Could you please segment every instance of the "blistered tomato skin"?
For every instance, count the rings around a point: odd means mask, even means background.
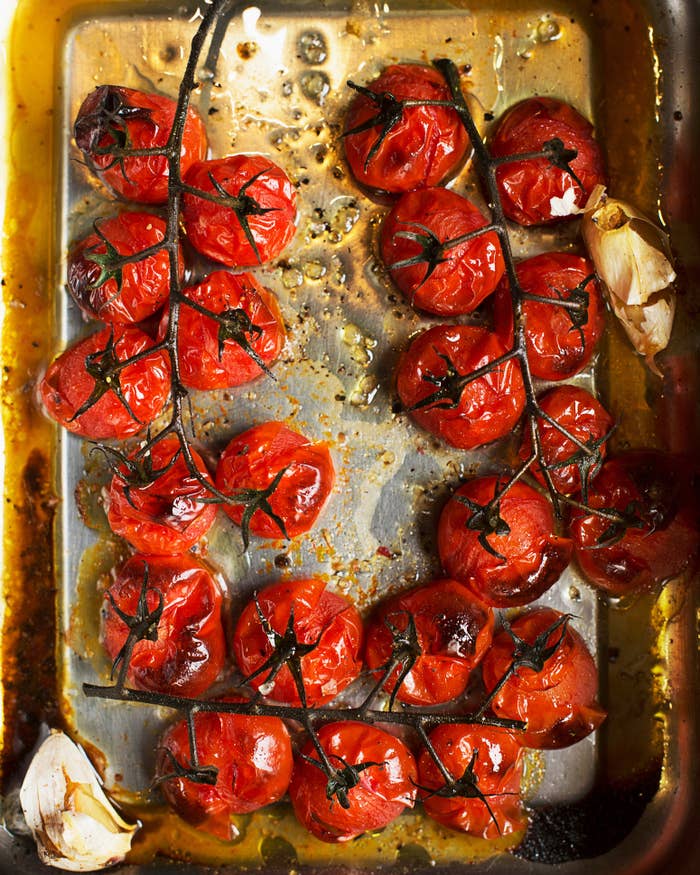
[[[400,121],[389,131],[380,145],[376,148],[382,129],[381,121],[363,132],[351,133],[354,129],[367,123],[376,116],[380,108],[372,98],[359,93],[351,103],[345,124],[344,142],[347,160],[357,182],[371,189],[393,193],[400,193],[437,184],[455,173],[464,159],[468,145],[468,139],[456,111],[450,107],[418,105],[403,108]],[[414,64],[398,64],[387,67],[380,76],[366,85],[369,90],[379,95],[392,95],[395,100],[451,100],[451,94],[442,76],[430,67]]]
[[[147,578],[146,604],[149,612],[154,613],[162,603],[162,612],[157,624],[157,640],[137,640],[129,660],[127,683],[137,689],[183,696],[199,696],[212,685],[223,668],[226,656],[226,645],[222,619],[223,598],[221,588],[207,568],[192,556],[185,555],[169,557],[135,554],[120,567],[106,595],[103,640],[109,656],[114,661],[126,643],[129,632],[128,626],[118,614],[116,608],[128,616],[139,616],[139,602],[146,574]]]
[[[358,771],[359,782],[347,791],[348,808],[344,807],[335,796],[327,796],[328,778],[320,767],[319,754],[310,740],[302,751],[305,758],[314,759],[315,764],[302,757],[296,758],[289,791],[296,818],[317,838],[330,843],[347,842],[365,832],[381,829],[398,817],[405,808],[413,806],[416,795],[416,766],[414,758],[403,742],[383,730],[367,724],[345,721],[323,725],[318,732],[318,738],[332,766],[340,772],[347,766],[365,766]]]
[[[492,232],[453,246],[451,242],[487,224],[479,210],[466,198],[444,188],[427,188],[405,193],[390,211],[382,227],[380,244],[382,259],[396,284],[413,306],[430,313],[449,316],[470,313],[495,289],[503,274],[504,265],[500,244],[496,235]],[[438,250],[437,263],[431,263],[429,245]],[[423,258],[417,264],[398,266],[417,257]]]
[[[163,96],[114,85],[101,85],[88,95],[81,106],[75,121],[74,134],[77,146],[83,153],[91,169],[118,195],[128,201],[151,204],[164,204],[168,195],[169,168],[166,157],[162,155],[120,157],[113,154],[114,149],[149,149],[166,147],[175,117],[176,101]],[[196,111],[189,107],[184,129],[180,159],[181,172],[184,176],[193,162],[200,161],[206,156],[207,142],[204,124]]]
[[[524,226],[545,224],[574,216],[585,204],[595,185],[605,184],[605,172],[601,151],[593,135],[593,126],[573,107],[556,99],[547,97],[533,97],[516,104],[506,111],[498,121],[489,143],[491,155],[495,158],[540,151],[546,142],[557,139],[562,141],[566,149],[573,149],[579,154],[570,161],[571,174],[565,169],[555,166],[546,158],[532,158],[503,164],[496,169],[496,179],[505,215],[510,219]]]

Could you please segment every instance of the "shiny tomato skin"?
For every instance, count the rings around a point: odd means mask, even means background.
[[[222,618],[223,597],[221,588],[207,568],[192,555],[164,557],[139,553],[129,558],[118,570],[114,581],[108,591],[119,609],[130,616],[136,616],[146,569],[148,574],[147,606],[150,613],[158,609],[160,592],[163,606],[157,629],[157,641],[143,640],[136,642],[129,663],[127,683],[136,689],[192,697],[200,695],[212,686],[223,668],[226,657],[226,644]],[[106,596],[103,630],[103,640],[108,654],[114,661],[127,639],[129,628],[115,611],[110,599]]]
[[[605,328],[604,305],[598,282],[594,278],[585,284],[585,291],[589,296],[586,325],[577,327],[573,324],[570,311],[561,306],[526,299],[522,305],[526,323],[526,347],[532,375],[545,380],[555,381],[566,380],[578,373],[590,362]],[[515,269],[524,293],[555,300],[570,300],[572,291],[589,277],[594,277],[594,267],[589,260],[569,253],[555,252],[541,254],[519,263]],[[513,336],[513,320],[509,285],[504,278],[496,291],[494,298],[494,320],[496,332],[504,344],[511,345]]]
[[[461,325],[436,325],[416,336],[399,360],[396,380],[397,390],[403,405],[418,424],[451,445],[461,449],[472,449],[489,443],[511,432],[523,413],[526,400],[519,362],[512,359],[499,365],[496,369],[465,385],[457,408],[447,409],[434,405],[412,410],[413,406],[433,394],[436,388],[429,378],[442,376],[447,373],[447,364],[441,356],[447,356],[460,375],[466,375],[502,356],[507,349],[497,336],[481,327]]]
[[[596,700],[598,679],[595,663],[582,638],[569,621],[561,644],[545,663],[541,672],[522,666],[508,679],[493,700],[492,709],[497,716],[526,722],[527,728],[518,735],[523,746],[538,749],[558,749],[574,744],[595,730],[605,718],[605,712]],[[482,663],[484,684],[490,693],[511,665],[514,651],[513,638],[504,630],[496,635],[492,646]],[[511,623],[512,631],[520,638],[530,644],[562,616],[558,611],[544,607],[527,610]],[[560,628],[548,637],[546,646],[552,646],[562,633]]]
[[[505,608],[525,605],[535,600],[555,583],[569,563],[572,552],[571,540],[554,534],[554,517],[551,504],[546,497],[522,481],[517,482],[500,498],[500,516],[510,529],[507,533],[487,535],[486,541],[500,557],[492,554],[479,542],[480,530],[467,528],[474,514],[470,508],[458,500],[460,496],[482,507],[486,507],[503,484],[496,476],[485,476],[468,481],[459,488],[443,509],[438,526],[438,550],[443,567],[448,575],[464,583],[482,601],[495,607]]]
[[[570,162],[570,166],[582,186],[566,171],[552,165],[547,158],[528,159],[504,164],[496,168],[496,179],[505,215],[510,219],[524,226],[544,224],[572,216],[584,206],[595,185],[605,185],[605,173],[601,151],[593,135],[593,126],[571,106],[551,97],[533,97],[522,101],[509,108],[498,121],[489,143],[491,155],[495,158],[541,150],[545,142],[558,137],[566,148],[577,150],[578,156]],[[558,212],[552,199],[565,199]]]
[[[381,130],[381,124],[362,132],[348,135],[348,131],[369,121],[377,112],[377,105],[369,98],[359,93],[351,103],[346,120],[344,141],[346,156],[355,179],[363,186],[381,191],[399,193],[437,184],[457,171],[466,154],[468,139],[457,112],[450,107],[432,106],[415,106],[403,108],[401,121],[390,131],[374,156],[367,160]],[[442,76],[432,68],[417,64],[398,64],[389,66],[366,87],[377,94],[390,93],[398,100],[451,100],[451,94]]]
[[[256,155],[232,155],[224,158],[200,162],[192,166],[185,179],[187,185],[212,195],[219,195],[211,177],[231,196],[238,196],[245,185],[244,195],[254,200],[265,212],[259,215],[247,215],[248,225],[257,248],[257,255],[247,238],[242,225],[233,208],[210,201],[188,192],[183,195],[183,220],[189,240],[199,252],[218,262],[231,266],[253,266],[267,262],[279,255],[291,240],[296,230],[296,192],[292,183],[284,171],[267,157]],[[257,175],[256,181],[249,183]]]
[[[99,151],[122,145],[126,148],[139,149],[161,148],[166,146],[175,117],[176,101],[168,97],[114,85],[101,85],[86,97],[78,112],[74,130],[76,144],[86,157],[89,165],[117,195],[129,201],[152,204],[162,204],[167,201],[169,170],[166,157],[162,155],[136,156],[119,159],[109,154],[99,154]],[[204,158],[207,150],[206,130],[198,113],[191,106],[188,110],[184,129],[180,159],[181,173],[185,175],[191,164]]]
[[[441,244],[485,226],[487,222],[478,209],[466,198],[446,189],[433,187],[412,191],[401,196],[386,218],[382,227],[380,245],[382,258],[396,284],[413,306],[433,314],[451,316],[470,313],[495,289],[503,274],[504,264],[500,244],[495,233],[491,232],[445,250],[441,257],[445,259],[426,277],[430,267],[424,260],[418,264],[392,269],[392,265],[414,257],[423,251],[420,243],[402,236],[406,233],[426,235],[425,228],[429,229]]]
[[[282,636],[288,625],[292,608],[294,613],[294,628],[298,641],[303,644],[319,643],[316,647],[300,658],[307,704],[312,706],[324,704],[332,700],[358,676],[361,668],[361,652],[363,636],[362,622],[356,609],[347,599],[328,590],[322,580],[310,578],[287,581],[267,587],[257,594],[258,605],[274,630]],[[240,672],[247,677],[261,667],[273,652],[260,620],[255,600],[251,600],[243,609],[234,632],[233,649]],[[300,697],[288,666],[284,665],[264,693],[270,699],[292,705],[300,705]],[[250,681],[257,689],[264,685],[269,673],[265,672]]]
[[[527,823],[521,797],[521,782],[523,770],[522,747],[516,733],[494,727],[456,724],[441,724],[429,734],[431,744],[453,779],[459,780],[469,768],[473,754],[477,752],[473,767],[478,789],[487,799],[459,795],[450,797],[420,793],[427,815],[442,825],[476,837],[491,840],[525,830]],[[427,750],[423,750],[418,760],[418,785],[431,791],[439,790],[445,786],[445,779]],[[489,812],[489,806],[493,813],[496,823]]]
[[[409,615],[413,618],[421,652],[397,693],[398,700],[409,704],[423,706],[439,704],[455,699],[465,691],[471,672],[478,665],[491,642],[494,624],[493,610],[479,601],[461,584],[453,580],[441,579],[398,594],[379,605],[369,622],[366,632],[365,663],[378,679],[384,675],[383,669],[391,662],[393,637],[387,621],[402,631],[406,631]],[[388,692],[393,692],[401,668],[396,668],[383,688]]]
[[[226,447],[219,461],[216,474],[216,487],[227,495],[234,495],[237,489],[266,489],[282,469],[287,469],[276,488],[268,500],[272,509],[284,522],[287,537],[293,538],[310,530],[320,514],[333,488],[335,473],[329,450],[324,442],[312,443],[308,438],[278,422],[267,422],[254,427],[235,437]],[[261,510],[257,509],[250,520],[250,532],[260,537],[278,539],[284,536],[276,522]],[[244,511],[243,504],[223,504],[223,509],[237,525],[241,524]]]
[[[349,721],[325,724],[318,731],[318,738],[333,767],[341,771],[346,763],[353,766],[365,763],[378,763],[360,771],[360,783],[348,790],[349,809],[342,807],[337,798],[328,799],[326,793],[327,777],[321,769],[301,757],[296,758],[289,791],[296,818],[317,838],[330,843],[346,842],[366,832],[381,829],[398,817],[405,808],[413,806],[416,795],[416,765],[413,756],[403,742],[383,730],[371,725]],[[318,761],[318,753],[310,740],[302,751],[305,756]]]
[[[122,362],[153,346],[153,340],[134,326],[116,326],[103,329],[74,344],[57,357],[49,366],[38,388],[40,398],[48,415],[66,429],[82,437],[94,440],[128,437],[144,429],[163,409],[170,393],[170,360],[164,352],[153,352],[137,362],[126,366],[119,373],[119,382],[123,396],[130,408],[130,413],[111,388],[77,418],[76,414],[90,397],[95,387],[95,379],[86,371],[86,360],[95,354],[101,360],[112,338],[117,359]]]

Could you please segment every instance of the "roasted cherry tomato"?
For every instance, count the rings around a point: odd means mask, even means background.
[[[137,554],[128,559],[120,568],[106,595],[103,635],[105,647],[111,659],[117,660],[121,655],[129,634],[129,627],[121,615],[145,621],[150,614],[157,623],[157,639],[148,637],[136,642],[128,662],[127,682],[136,689],[193,697],[201,694],[213,684],[223,667],[226,656],[226,645],[222,619],[222,590],[208,569],[194,557],[186,555],[168,557]],[[145,606],[141,598],[145,587]]]
[[[450,316],[472,312],[496,287],[504,271],[503,257],[497,235],[490,232],[471,240],[460,242],[462,237],[488,224],[479,210],[466,198],[443,188],[426,188],[405,193],[394,206],[383,224],[380,245],[382,258],[396,284],[414,306],[430,313]]]
[[[245,814],[277,801],[286,793],[292,773],[293,759],[289,734],[283,722],[277,718],[209,712],[195,714],[194,721],[198,768],[217,768],[216,784],[201,783],[177,774],[177,769],[191,769],[192,760],[186,720],[181,720],[169,727],[161,738],[157,751],[156,775],[167,802],[187,821],[225,840],[235,838],[238,834],[231,820],[232,815]],[[231,697],[222,701],[237,701]]]
[[[516,360],[510,359],[472,381],[465,383],[460,379],[506,354],[506,348],[496,335],[481,327],[437,325],[419,334],[400,358],[397,375],[397,390],[402,403],[419,425],[457,448],[472,449],[489,443],[509,433],[518,421],[525,407],[525,396],[520,365]]]
[[[452,784],[448,783],[428,751],[423,749],[418,761],[418,783],[426,813],[442,825],[485,839],[494,839],[524,830],[527,825],[527,818],[523,808],[520,788],[523,769],[521,745],[515,733],[493,727],[457,724],[441,724],[430,733],[429,739],[434,750],[453,779]]]
[[[178,437],[170,436],[157,441],[146,455],[133,455],[126,465],[121,465],[111,482],[105,502],[108,521],[114,533],[124,538],[138,550],[152,554],[171,555],[184,553],[196,544],[210,529],[216,514],[216,505],[208,501],[212,496],[211,491],[192,475],[184,457]],[[213,484],[203,461],[197,452],[190,449],[193,463],[206,483]]]
[[[151,338],[135,327],[118,325],[97,332],[71,346],[52,362],[39,385],[39,394],[48,415],[71,432],[90,439],[124,438],[142,430],[160,413],[168,398],[170,390],[170,365],[167,353],[154,351],[135,362],[121,367],[120,363],[142,353],[154,344]]]
[[[450,576],[465,583],[485,603],[501,608],[525,605],[539,597],[556,582],[569,563],[572,552],[571,540],[554,534],[554,514],[549,500],[526,483],[518,481],[507,490],[492,508],[491,502],[505,484],[498,477],[486,476],[468,481],[459,488],[444,507],[438,526],[438,550],[443,567]]]
[[[166,203],[168,192],[169,169],[166,157],[162,155],[124,156],[119,152],[128,149],[140,150],[166,147],[175,118],[176,102],[167,97],[118,86],[101,85],[88,95],[81,106],[75,122],[74,133],[77,146],[83,153],[90,167],[113,191],[126,200],[154,204]],[[192,163],[205,158],[207,147],[206,132],[202,120],[194,109],[189,107],[184,129],[180,159],[181,172],[184,176]]]
[[[245,540],[248,530],[257,536],[268,538],[295,537],[311,529],[324,506],[333,486],[335,474],[329,450],[324,443],[313,443],[303,435],[288,428],[282,422],[268,422],[252,428],[234,438],[224,450],[217,467],[216,484],[220,491],[234,497],[240,492],[247,500],[238,504],[223,504],[223,509],[238,526],[243,524]]]
[[[648,590],[665,581],[676,577],[697,563],[700,547],[698,503],[688,479],[687,471],[677,459],[658,451],[645,449],[628,452],[607,460],[589,490],[588,507],[606,512],[617,512],[618,519],[578,510],[573,511],[570,528],[578,563],[590,582],[616,596]]]
[[[275,650],[267,635],[283,636],[290,627],[301,647],[298,651],[307,704],[311,706],[324,704],[332,700],[358,676],[361,668],[362,624],[357,610],[347,599],[327,590],[324,582],[317,579],[300,579],[272,585],[261,591],[243,610],[236,626],[233,643],[234,653],[241,672],[247,677],[260,671],[250,682],[257,688],[264,687],[266,696],[276,701],[299,706],[301,700],[289,666],[285,663],[273,677],[268,669],[261,671],[263,666],[269,665],[273,671],[277,666],[275,656],[284,656],[284,645]]]
[[[447,177],[454,174],[463,160],[468,146],[468,139],[457,112],[450,106],[429,105],[429,101],[451,101],[451,94],[442,76],[433,68],[416,64],[400,64],[387,67],[380,76],[359,91],[350,106],[345,125],[344,141],[347,160],[357,182],[370,188],[393,193],[399,193],[437,184]],[[387,128],[386,120],[395,116],[400,108],[398,118]]]
[[[196,249],[214,260],[230,266],[250,266],[264,263],[276,257],[292,239],[295,231],[296,209],[296,193],[293,185],[283,170],[268,158],[258,155],[233,155],[224,158],[197,163],[189,171],[185,181],[189,187],[219,198],[219,203],[199,196],[191,190],[185,193],[183,199],[183,218],[188,238]]]
[[[289,789],[290,796],[297,819],[316,837],[327,842],[346,842],[366,832],[381,829],[399,816],[406,806],[413,807],[416,794],[416,763],[409,750],[399,739],[376,727],[362,723],[345,721],[323,725],[318,732],[318,739],[335,773],[330,777],[325,773],[314,744],[310,740],[296,759]]]
[[[367,628],[365,659],[367,667],[376,670],[378,680],[393,663],[397,666],[383,686],[391,694],[407,668],[411,668],[401,682],[396,697],[401,701],[416,705],[433,705],[449,701],[464,693],[471,672],[481,660],[491,641],[494,623],[493,610],[478,601],[463,585],[451,580],[443,579],[410,590],[388,599],[377,608]]]
[[[508,671],[514,659],[520,658],[517,669],[507,679],[492,701],[493,712],[502,718],[525,721],[526,729],[519,735],[523,746],[539,749],[550,749],[566,747],[579,741],[597,728],[605,718],[605,712],[597,702],[597,671],[593,659],[581,637],[561,613],[549,608],[535,608],[524,613],[511,624],[512,634],[506,629],[497,634],[483,662],[483,678],[487,691],[491,692]],[[549,629],[553,630],[532,655],[521,645],[516,646],[513,636],[528,645],[536,645],[536,639]],[[531,655],[535,664],[543,662],[539,672],[521,661]]]
[[[550,97],[533,97],[511,106],[498,121],[489,145],[492,156],[498,158],[541,151],[547,142],[558,139],[566,150],[576,150],[576,157],[562,156],[570,168],[555,165],[547,157],[526,159],[503,164],[496,169],[496,178],[505,215],[514,221],[526,226],[546,223],[573,216],[584,206],[594,186],[605,183],[605,174],[601,151],[593,135],[593,126],[570,105]]]
[[[604,305],[592,263],[587,259],[566,253],[543,253],[519,263],[516,268],[517,276],[525,296],[534,296],[545,301],[526,297],[523,304],[525,318],[526,346],[531,371],[534,377],[554,381],[568,379],[583,369],[591,359],[604,329]],[[510,289],[505,279],[499,286],[494,297],[494,313],[495,329],[504,344],[512,345],[513,323]]]

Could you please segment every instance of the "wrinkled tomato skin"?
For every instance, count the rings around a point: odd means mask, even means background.
[[[198,783],[185,777],[170,777],[159,785],[168,803],[188,822],[225,840],[235,839],[230,815],[246,814],[277,801],[286,793],[292,773],[293,759],[290,738],[284,723],[278,718],[208,712],[194,714],[194,724],[199,766],[212,766],[218,769],[216,785]],[[161,778],[174,772],[172,756],[178,764],[187,768],[191,761],[187,722],[181,720],[169,727],[161,738],[157,753],[156,777]],[[233,697],[222,701],[237,701]]]
[[[154,471],[166,469],[155,481],[145,486],[128,486],[126,469],[122,467],[112,478],[105,501],[108,522],[113,532],[126,540],[137,550],[157,555],[174,555],[184,553],[204,537],[213,523],[216,513],[216,505],[206,501],[212,493],[191,474],[180,451],[180,443],[177,437],[169,436],[157,441],[151,449],[151,463]],[[192,458],[199,472],[208,483],[213,483],[202,458],[195,450],[191,449]]]
[[[485,508],[504,484],[496,477],[488,476],[471,480],[462,485],[444,507],[438,525],[438,550],[443,567],[448,575],[464,583],[482,601],[495,607],[506,608],[529,604],[549,589],[558,579],[569,563],[573,551],[570,539],[554,535],[554,517],[552,507],[547,498],[522,481],[517,482],[500,498],[500,516],[510,529],[508,533],[487,535],[486,541],[500,557],[486,550],[479,541],[480,530],[467,528],[474,512],[459,500],[459,496]]]
[[[355,179],[363,186],[380,191],[399,193],[435,185],[456,172],[463,160],[468,146],[468,139],[457,112],[450,107],[430,106],[404,107],[401,121],[390,131],[374,156],[368,157],[381,132],[381,124],[364,131],[347,135],[348,131],[369,121],[377,112],[376,104],[368,97],[358,94],[351,104],[346,121],[344,142],[347,160]],[[376,94],[390,93],[398,100],[451,100],[451,94],[442,76],[434,69],[418,64],[398,64],[387,67],[378,78],[366,86]]]
[[[627,452],[606,460],[589,492],[588,507],[630,512],[637,518],[637,525],[628,527],[617,542],[607,546],[600,546],[611,538],[611,520],[579,510],[573,511],[570,528],[577,561],[587,580],[610,595],[621,596],[646,591],[695,567],[700,553],[699,507],[688,478],[687,470],[676,458],[655,450],[644,449]]]
[[[586,324],[577,328],[572,322],[571,311],[561,306],[530,300],[523,301],[523,311],[525,318],[526,348],[532,376],[552,381],[566,380],[578,373],[590,362],[605,328],[604,304],[598,282],[593,278],[586,283],[584,291],[589,295]],[[574,289],[594,274],[594,267],[588,259],[566,253],[557,252],[542,254],[518,263],[515,271],[524,293],[555,300],[560,296],[563,301],[569,300]],[[504,278],[494,296],[494,323],[496,332],[504,344],[511,345],[513,337],[513,320],[509,283]]]
[[[146,570],[148,575],[147,606],[150,612],[157,610],[162,595],[162,613],[158,621],[156,641],[142,640],[135,644],[129,663],[127,683],[136,689],[190,697],[201,695],[215,682],[224,665],[226,657],[226,644],[222,618],[223,592],[208,569],[193,556],[184,555],[170,557],[136,554],[127,560],[118,571],[108,593],[120,610],[129,616],[136,616]],[[110,597],[106,597],[103,638],[108,655],[114,661],[126,642],[129,630],[112,605]]]
[[[471,449],[485,445],[511,432],[523,413],[526,401],[520,364],[513,358],[465,386],[458,405],[452,410],[434,405],[412,410],[413,406],[433,394],[437,388],[429,379],[447,374],[447,365],[442,356],[447,356],[460,375],[466,375],[502,356],[507,349],[494,334],[481,327],[436,325],[416,336],[399,360],[396,381],[397,391],[404,407],[419,425],[453,446],[462,449]]]
[[[605,172],[601,151],[593,135],[593,126],[570,105],[550,97],[532,97],[518,103],[507,110],[497,123],[489,144],[491,155],[495,158],[541,150],[545,142],[558,137],[567,149],[575,149],[579,154],[570,162],[570,166],[581,185],[565,170],[552,165],[547,158],[530,159],[503,164],[496,169],[496,179],[505,215],[510,219],[524,226],[539,225],[571,217],[585,204],[595,185],[605,185]],[[558,213],[551,199],[571,198],[571,190],[575,194],[570,204]]]
[[[464,586],[453,580],[442,579],[410,590],[387,600],[376,609],[366,630],[365,662],[368,669],[375,670],[377,679],[381,678],[392,657],[393,636],[387,622],[404,632],[410,615],[413,619],[421,652],[397,693],[397,700],[414,705],[425,706],[443,703],[458,697],[465,691],[471,673],[481,660],[492,639],[494,623],[493,611],[476,599]],[[383,687],[388,693],[393,691],[401,670],[398,666]]]
[[[95,386],[95,380],[86,370],[86,357],[106,350],[113,330],[106,328],[76,343],[61,354],[50,364],[38,388],[40,398],[48,415],[66,429],[82,437],[95,440],[116,438],[121,439],[140,432],[160,413],[168,398],[170,390],[170,366],[168,356],[163,352],[153,352],[137,362],[126,366],[119,373],[120,388],[131,412],[127,410],[113,390],[109,390],[79,416],[74,416],[90,397]],[[144,332],[133,326],[114,326],[113,333],[115,352],[119,361],[124,361],[153,346],[153,341]]]
[[[268,501],[274,513],[283,520],[287,537],[293,538],[310,530],[320,514],[333,488],[335,473],[329,450],[323,442],[312,443],[306,436],[290,429],[280,422],[267,422],[252,428],[234,438],[226,447],[219,461],[216,474],[216,487],[227,495],[235,495],[235,490],[248,489],[265,490],[281,470],[287,469]],[[261,510],[257,508],[250,521],[250,532],[260,537],[278,539],[284,536],[277,523]],[[223,509],[237,525],[241,524],[244,511],[243,505],[223,504]]]
[[[286,631],[292,609],[294,613],[294,628],[298,641],[303,644],[318,642],[316,647],[301,657],[302,676],[308,706],[321,705],[331,701],[360,674],[363,636],[362,623],[356,608],[345,598],[327,590],[324,582],[317,579],[298,579],[269,586],[257,594],[258,606],[274,630],[282,636]],[[251,600],[243,609],[234,631],[233,648],[238,667],[244,676],[248,676],[260,668],[273,652],[260,620],[255,600]],[[264,693],[270,699],[292,705],[300,705],[300,697],[288,666],[284,665]],[[258,689],[264,685],[270,672],[265,672],[250,681]]]
[[[207,200],[191,193],[185,193],[183,197],[183,220],[189,240],[199,252],[218,262],[231,266],[253,266],[267,262],[279,255],[291,240],[296,230],[296,190],[284,171],[268,158],[261,156],[233,155],[224,158],[197,163],[190,170],[185,180],[188,185],[211,195],[219,196],[211,177],[231,196],[238,196],[245,185],[244,195],[252,199],[264,212],[247,216],[248,225],[257,248],[258,254],[248,240],[242,225],[234,210],[230,207]]]
[[[382,227],[380,245],[382,258],[396,284],[413,306],[432,314],[451,316],[470,313],[495,289],[503,274],[504,266],[501,248],[496,234],[491,232],[445,250],[442,256],[445,260],[428,275],[429,265],[426,261],[392,270],[392,265],[419,255],[423,250],[420,242],[405,238],[404,233],[425,235],[425,228],[429,229],[440,243],[446,243],[486,225],[486,219],[468,199],[443,188],[426,188],[405,193],[390,211]]]
[[[527,827],[527,818],[523,808],[520,789],[523,770],[522,747],[515,733],[493,727],[456,724],[442,724],[430,733],[429,738],[434,750],[453,778],[458,781],[467,771],[476,751],[473,767],[479,791],[488,799],[460,796],[448,797],[421,793],[426,814],[444,826],[481,838],[491,840],[522,831]],[[418,785],[431,791],[437,791],[445,786],[445,779],[427,750],[423,750],[418,760]],[[489,806],[494,817],[489,812]]]
[[[166,146],[175,119],[176,101],[168,97],[119,86],[101,85],[88,95],[79,109],[74,130],[76,144],[86,157],[89,165],[107,186],[123,199],[139,203],[162,204],[166,202],[168,194],[169,169],[166,157],[162,155],[136,156],[117,159],[111,154],[99,154],[99,150],[103,150],[118,146],[118,140],[125,135],[128,148],[137,149],[161,148]],[[206,156],[207,148],[206,130],[198,113],[192,108],[188,108],[181,148],[180,165],[183,176],[194,162],[202,160]],[[121,106],[124,117],[120,122],[117,137],[110,127],[114,122],[114,109]]]
[[[318,738],[333,767],[342,770],[345,763],[355,766],[364,763],[376,763],[359,773],[359,783],[348,791],[349,808],[342,807],[337,798],[328,799],[326,793],[327,777],[319,767],[300,757],[296,758],[289,791],[296,818],[317,838],[328,843],[346,842],[366,832],[381,829],[397,818],[406,807],[413,807],[416,795],[416,765],[412,754],[399,739],[374,726],[350,721],[343,721],[324,725],[318,731]],[[318,753],[310,740],[301,753],[318,761]]]
[[[545,663],[541,672],[522,666],[507,680],[492,702],[492,710],[499,717],[524,721],[528,726],[518,735],[523,746],[538,749],[558,749],[574,744],[596,730],[605,718],[605,712],[597,702],[597,670],[593,659],[580,635],[569,622],[561,644]],[[484,683],[488,692],[492,691],[508,669],[513,659],[514,643],[509,631],[503,630],[495,636],[493,644],[482,663]],[[542,607],[526,611],[511,624],[513,632],[522,640],[532,645],[538,636],[552,626],[563,615],[552,609]],[[547,638],[546,647],[553,646],[561,634],[561,627]]]

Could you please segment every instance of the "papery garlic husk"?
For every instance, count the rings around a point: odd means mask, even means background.
[[[39,858],[47,865],[70,871],[92,871],[105,868],[122,861],[129,850],[138,825],[129,824],[122,819],[103,791],[99,777],[82,749],[61,731],[53,731],[35,753],[20,789],[20,801],[26,821],[37,843]]]

